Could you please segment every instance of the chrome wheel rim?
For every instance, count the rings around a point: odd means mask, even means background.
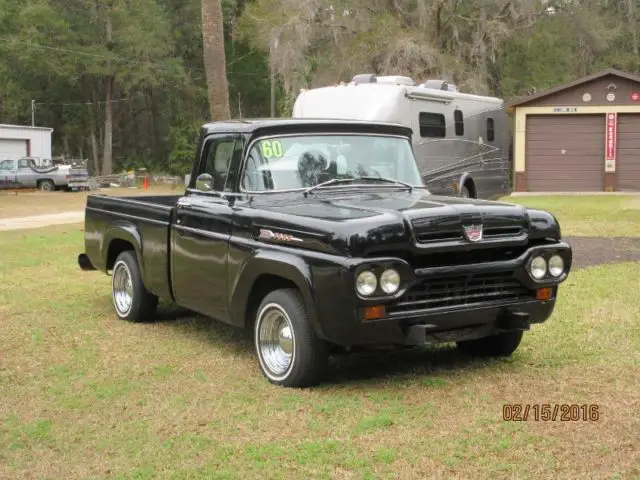
[[[256,326],[256,346],[261,364],[267,376],[275,380],[280,380],[286,377],[289,373],[295,357],[295,337],[289,317],[282,307],[274,303],[265,306],[259,314]]]
[[[114,267],[112,284],[114,305],[118,313],[122,316],[126,316],[131,309],[133,301],[133,290],[130,272],[128,266],[123,262],[118,262]]]

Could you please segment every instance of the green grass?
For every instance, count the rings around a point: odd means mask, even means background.
[[[580,196],[568,196],[522,196],[506,197],[500,200],[535,208],[544,209],[554,214],[560,223],[563,235],[592,236],[640,236],[640,196],[625,195],[607,196],[588,195]]]
[[[164,320],[149,325],[118,322],[112,310],[108,277],[98,272],[80,272],[74,260],[83,247],[83,233],[77,225],[0,234],[0,323],[3,332],[0,353],[0,478],[191,478],[247,479],[370,478],[640,478],[640,387],[640,331],[639,264],[608,265],[574,272],[561,290],[556,312],[546,324],[534,326],[511,359],[474,362],[448,346],[347,357],[332,365],[327,382],[314,389],[292,390],[273,387],[260,375],[249,337],[199,316]],[[503,403],[599,404],[600,419],[592,422],[507,422],[502,419]]]

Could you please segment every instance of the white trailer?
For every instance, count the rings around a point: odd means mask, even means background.
[[[347,84],[302,90],[296,100],[292,114],[293,118],[323,118],[394,122],[410,127],[413,131],[412,143],[422,176],[429,190],[436,194],[468,196],[478,198],[493,198],[510,193],[510,153],[511,137],[508,117],[504,109],[504,101],[498,98],[458,92],[457,87],[442,80],[429,80],[418,85],[411,78],[400,76],[378,76],[371,74],[357,75]]]

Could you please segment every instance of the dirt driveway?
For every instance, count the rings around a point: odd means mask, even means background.
[[[75,211],[51,214],[37,215],[22,217],[17,217],[4,219],[0,219],[0,231],[16,230],[43,227],[55,225],[84,222],[84,210]]]
[[[640,237],[606,237],[568,236],[563,239],[572,246],[573,254],[573,261],[572,268],[583,268],[600,264],[617,263],[632,261],[640,261]]]

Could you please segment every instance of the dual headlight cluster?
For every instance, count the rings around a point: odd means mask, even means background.
[[[356,288],[359,294],[366,297],[372,295],[376,292],[378,285],[385,294],[393,295],[400,288],[401,282],[400,274],[394,268],[387,268],[382,273],[379,279],[373,271],[369,270],[365,270],[359,273],[356,278]]]
[[[542,280],[548,273],[551,277],[558,278],[564,273],[565,266],[563,258],[557,254],[550,257],[548,262],[545,257],[538,255],[532,258],[529,264],[529,275],[536,280]]]

